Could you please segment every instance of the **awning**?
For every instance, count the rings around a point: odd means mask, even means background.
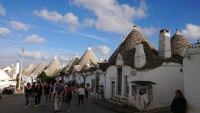
[[[156,84],[156,83],[149,81],[133,81],[129,83],[131,83],[136,84],[143,85]]]

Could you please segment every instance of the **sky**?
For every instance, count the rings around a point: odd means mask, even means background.
[[[175,33],[177,28],[190,42],[195,43],[200,39],[200,0],[167,0],[163,1],[157,0],[85,0],[0,0],[0,66],[10,66],[12,62],[15,64],[17,60],[21,61],[22,45],[24,45],[23,67],[27,67],[32,62],[37,66],[42,60],[48,65],[52,59],[56,56],[62,65],[67,65],[76,54],[81,57],[90,45],[97,58],[103,57],[101,58],[108,60],[109,58],[123,40],[123,36],[127,37],[135,24],[140,32],[146,36],[157,50],[158,44],[159,31],[162,29],[170,29],[171,38]]]

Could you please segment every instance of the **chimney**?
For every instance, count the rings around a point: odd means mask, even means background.
[[[136,68],[140,68],[144,66],[146,62],[146,56],[144,52],[143,44],[137,44],[136,47],[135,56],[134,60],[134,64]]]
[[[171,56],[171,46],[170,35],[170,31],[166,29],[162,29],[161,31],[160,29],[159,37],[159,41],[158,52],[158,56],[162,57],[163,58],[170,58]]]

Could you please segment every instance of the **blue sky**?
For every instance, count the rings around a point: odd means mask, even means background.
[[[1,50],[0,59],[0,66],[7,66],[21,59],[21,52],[22,44],[24,44],[24,59],[23,64],[25,67],[32,62],[36,65],[43,60],[48,65],[51,60],[52,60],[56,54],[60,62],[67,64],[77,53],[80,58],[87,49],[89,45],[98,58],[108,59],[122,41],[122,37],[128,35],[132,30],[134,25],[137,25],[138,29],[149,39],[156,49],[158,46],[158,34],[160,29],[169,29],[172,37],[177,29],[192,43],[196,43],[198,38],[200,40],[200,13],[199,0],[167,0],[165,1],[155,0],[93,0],[33,0],[0,0],[0,52]]]

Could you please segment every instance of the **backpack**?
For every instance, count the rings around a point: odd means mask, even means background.
[[[67,95],[68,93],[68,99],[72,99],[72,92],[68,92]]]

